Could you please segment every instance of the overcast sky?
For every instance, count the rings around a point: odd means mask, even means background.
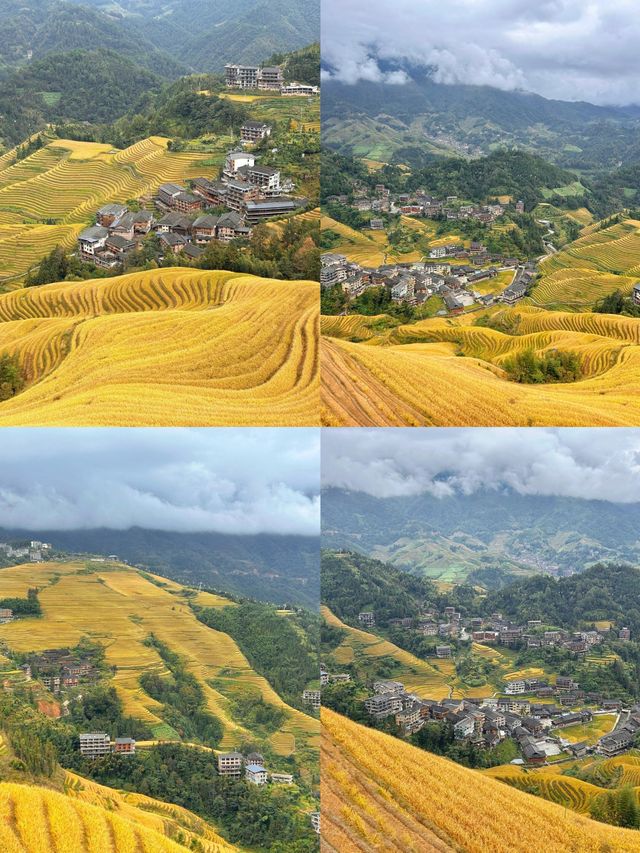
[[[445,83],[485,84],[505,89],[523,89],[562,100],[584,100],[599,104],[640,104],[640,5],[634,0],[451,0],[322,0],[322,60],[334,69],[334,76],[341,81],[374,80],[402,84],[407,78],[403,72],[382,72],[377,60],[408,61],[416,65],[435,68],[435,80]]]
[[[4,429],[0,433],[0,527],[16,527],[34,530],[67,530],[102,526],[123,530],[133,526],[185,532],[210,531],[237,534],[273,533],[319,535],[319,430],[307,429]]]
[[[640,502],[640,430],[624,429],[448,429],[340,429],[322,430],[322,487],[338,487],[379,497],[407,496],[429,493],[443,497],[455,493],[473,493],[479,490],[509,487],[524,495],[549,495],[627,503]]]

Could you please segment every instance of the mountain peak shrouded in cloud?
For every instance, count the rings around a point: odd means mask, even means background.
[[[322,488],[339,488],[383,498],[430,494],[436,497],[509,489],[521,495],[553,496],[624,503],[640,503],[640,437],[635,429],[555,429],[520,428],[415,430],[387,428],[383,430],[361,429],[341,429],[325,430],[322,437]]]
[[[597,104],[624,105],[640,103],[640,61],[637,49],[640,27],[636,4],[630,0],[542,0],[534,5],[526,0],[423,0],[396,0],[391,9],[387,0],[353,0],[348,5],[335,0],[323,0],[322,33],[323,78],[352,84],[362,81],[402,84],[412,79],[403,66],[430,68],[435,83],[485,85],[505,90],[523,90],[562,100],[582,100]]]
[[[171,429],[48,429],[45,442],[39,429],[4,429],[0,447],[0,527],[34,530],[68,530],[106,527],[122,531],[133,527],[180,532],[212,532],[238,535],[269,534],[313,536],[319,535],[319,438],[314,429]]]

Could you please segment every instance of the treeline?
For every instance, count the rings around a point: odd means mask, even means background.
[[[321,559],[322,601],[342,620],[356,624],[359,612],[371,610],[375,612],[377,623],[384,625],[392,618],[417,617],[426,601],[436,603],[438,596],[437,588],[432,581],[382,562],[351,552],[322,551]]]
[[[153,738],[153,732],[149,726],[136,718],[126,715],[124,711],[122,701],[113,687],[101,684],[88,687],[83,687],[81,699],[77,699],[71,702],[69,719],[79,733],[89,731],[103,731],[108,733],[112,739],[119,737],[131,737],[138,740],[147,740]]]
[[[502,366],[511,380],[519,383],[530,384],[576,382],[582,375],[582,369],[579,355],[575,352],[555,350],[545,352],[541,355],[537,355],[535,351],[531,349],[518,352],[504,361]]]
[[[519,623],[525,623],[529,620],[541,619],[544,624],[560,626],[568,630],[577,629],[581,624],[605,620],[629,627],[633,636],[640,636],[640,571],[631,565],[599,564],[569,577],[556,579],[547,575],[538,575],[517,581],[505,588],[488,594],[485,603],[487,612],[500,611],[508,618]]]
[[[49,719],[35,709],[24,696],[6,694],[0,694],[0,728],[5,732],[18,759],[13,769],[23,771],[35,776],[53,777],[61,759],[73,756],[77,737],[73,726],[67,722]]]
[[[278,614],[274,606],[255,602],[248,602],[222,608],[196,609],[198,619],[208,626],[231,636],[236,642],[254,670],[264,676],[281,698],[291,706],[301,708],[301,694],[308,683],[318,678],[318,660],[319,618],[303,609],[285,617]]]
[[[409,172],[397,165],[388,165],[370,174],[361,160],[325,149],[323,156],[322,169],[323,197],[343,194],[352,195],[354,181],[361,182],[373,189],[377,183],[382,183],[394,192],[412,192],[421,188],[441,199],[453,195],[479,203],[505,194],[524,201],[527,209],[531,209],[539,202],[544,200],[543,190],[570,184],[576,179],[573,174],[547,162],[541,157],[516,149],[501,149],[486,156],[470,160],[457,157],[434,158],[421,168]]]
[[[42,610],[38,595],[38,588],[32,588],[28,590],[26,598],[10,597],[0,599],[0,608],[4,608],[11,609],[15,615],[22,616],[42,616]]]
[[[153,749],[122,760],[113,755],[91,762],[90,776],[102,784],[128,791],[133,791],[188,809],[220,826],[232,843],[252,848],[280,853],[285,850],[294,853],[310,853],[317,850],[317,840],[306,815],[300,811],[297,793],[285,786],[257,786],[218,776],[210,753],[176,744],[160,744]]]
[[[240,127],[249,116],[249,110],[245,104],[215,95],[202,94],[202,86],[213,85],[199,75],[182,79],[161,88],[147,86],[140,90],[136,99],[107,123],[97,117],[92,118],[90,125],[73,123],[74,115],[60,116],[57,121],[57,132],[63,137],[110,144],[120,148],[125,148],[146,137],[156,135],[189,139],[199,137],[206,133],[217,134],[239,133]]]
[[[160,715],[184,740],[200,740],[203,744],[214,748],[218,746],[223,734],[223,728],[220,720],[208,711],[204,692],[199,682],[187,668],[183,660],[156,637],[151,634],[144,643],[157,652],[171,673],[167,676],[161,676],[154,672],[144,672],[140,678],[140,685],[151,697],[164,705]]]
[[[161,79],[115,52],[101,48],[90,51],[81,49],[60,53],[53,53],[0,81],[0,135],[8,147],[46,128],[49,124],[72,121],[108,124],[136,108],[145,93],[160,92],[162,88]]]
[[[275,53],[265,62],[265,66],[280,65],[283,69],[284,77],[286,82],[297,82],[314,86],[320,86],[320,74],[321,60],[319,43],[315,43],[291,53]]]
[[[636,304],[631,297],[624,295],[621,290],[617,290],[612,293],[604,297],[596,303],[593,309],[595,313],[614,314],[635,317],[640,317],[640,305]]]

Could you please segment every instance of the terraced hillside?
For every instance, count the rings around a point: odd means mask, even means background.
[[[210,824],[195,814],[182,807],[157,800],[141,794],[130,792],[120,792],[86,779],[74,773],[66,772],[64,780],[64,794],[77,803],[84,803],[103,808],[109,812],[151,831],[174,838],[183,837],[184,846],[198,849],[198,844],[205,853],[230,853],[239,849],[221,837]]]
[[[323,606],[320,610],[327,623],[346,632],[345,638],[331,654],[338,664],[348,665],[355,664],[369,680],[373,677],[377,661],[391,663],[395,669],[392,677],[402,682],[410,692],[422,697],[436,699],[487,696],[487,685],[471,687],[462,682],[457,674],[454,660],[446,660],[435,658],[424,660],[373,633],[352,627],[343,622],[327,607]],[[508,679],[510,674],[515,678],[519,674],[508,672],[512,669],[513,661],[507,650],[493,648],[477,643],[472,643],[472,658],[491,662],[495,668],[496,679]]]
[[[315,425],[318,420],[318,284],[313,282],[285,282],[232,273],[175,268],[131,274],[110,279],[49,285],[0,294],[0,353],[17,354],[27,381],[23,392],[0,405],[0,425],[205,426],[246,424],[288,426]]]
[[[522,792],[442,758],[418,749],[381,732],[369,729],[325,709],[322,713],[322,850],[326,853],[370,853],[383,849],[392,853],[415,851],[462,851],[466,853],[529,853],[532,849],[551,853],[601,853],[608,851],[627,853],[638,850],[640,836],[637,831],[615,828],[589,819],[555,804]]]
[[[140,677],[150,672],[168,676],[168,670],[157,649],[144,641],[151,635],[179,655],[202,688],[208,711],[218,718],[224,730],[219,748],[231,748],[252,734],[235,715],[233,699],[240,687],[259,694],[266,703],[284,712],[284,722],[269,740],[276,754],[291,755],[299,747],[316,744],[319,727],[317,720],[288,706],[265,679],[253,670],[233,639],[225,633],[207,627],[196,619],[189,605],[191,601],[211,607],[232,605],[229,600],[206,593],[192,594],[174,582],[144,575],[125,565],[74,562],[24,565],[2,570],[2,596],[23,598],[30,587],[39,586],[43,614],[40,618],[19,620],[0,626],[0,640],[14,651],[37,651],[49,648],[73,646],[85,635],[105,646],[106,662],[114,668],[113,684],[123,701],[125,712],[148,723],[159,738],[177,740],[179,735],[162,719],[162,706],[142,689]]]
[[[607,759],[597,756],[590,757],[568,764],[560,764],[539,768],[524,769],[511,765],[503,765],[482,771],[485,775],[498,780],[519,790],[533,792],[538,796],[563,807],[582,814],[590,814],[592,809],[597,807],[598,801],[604,801],[611,792],[626,788],[634,789],[636,798],[640,799],[640,755],[634,752]]]
[[[388,241],[386,232],[382,230],[370,231],[362,231],[356,230],[327,216],[322,216],[321,229],[336,232],[341,240],[330,251],[346,255],[352,261],[367,267],[376,267],[388,262],[399,262],[406,263],[424,260],[426,243],[423,249],[417,248],[413,251],[400,253]],[[430,248],[462,240],[458,235],[450,234],[435,238],[436,227],[431,220],[421,220],[407,216],[401,216],[400,221],[404,228],[417,232],[421,237],[428,238],[428,244]]]
[[[118,853],[129,850],[141,853],[177,853],[196,848],[204,853],[231,853],[240,849],[223,840],[210,825],[187,810],[139,795],[123,794],[88,781],[72,774],[68,774],[65,793],[37,786],[4,782],[0,784],[0,847],[7,853]]]
[[[590,310],[597,301],[608,294],[618,290],[628,295],[640,277],[640,221],[628,219],[611,227],[586,228],[581,237],[563,250],[544,259],[540,265],[541,280],[533,289],[530,300],[533,305],[554,309],[581,311]]]
[[[523,305],[508,309],[499,309],[502,327],[510,329],[508,333],[472,324],[473,317],[433,318],[372,333],[371,319],[323,317],[322,368],[323,419],[329,425],[533,426],[640,425],[640,320],[621,316],[553,311]],[[579,357],[584,377],[578,382],[562,384],[518,384],[508,379],[501,365],[514,353],[530,349],[539,354],[556,350],[575,352]],[[366,340],[355,343],[346,339],[363,330]]]
[[[28,271],[57,245],[72,247],[80,231],[93,221],[94,211],[106,202],[122,202],[145,195],[154,194],[160,184],[166,181],[180,182],[212,171],[205,165],[211,155],[204,153],[175,153],[167,151],[168,139],[161,137],[150,137],[122,151],[108,145],[68,140],[55,140],[25,159],[12,164],[10,156],[0,159],[0,286],[15,286]]]
[[[63,849],[75,853],[93,853],[99,851],[110,853],[127,850],[149,853],[180,853],[188,848],[171,840],[158,830],[139,825],[108,810],[81,802],[75,802],[62,794],[42,788],[8,783],[0,783],[0,842],[5,853],[57,853]],[[217,853],[234,848],[219,845],[208,849]]]

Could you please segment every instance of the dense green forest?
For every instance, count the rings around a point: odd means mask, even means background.
[[[287,615],[278,614],[275,608],[269,605],[255,602],[245,602],[231,607],[196,609],[198,617],[205,625],[228,634],[235,640],[253,668],[266,678],[282,699],[292,706],[309,711],[301,702],[302,692],[308,684],[318,679],[318,663],[319,617],[301,609]]]
[[[16,67],[25,70],[32,54],[33,60],[38,61],[48,54],[79,50],[90,51],[101,49],[117,52],[123,59],[131,61],[162,77],[169,79],[177,77],[186,72],[186,66],[172,57],[169,53],[154,46],[141,31],[133,31],[123,21],[92,8],[86,3],[64,2],[57,0],[3,0],[0,9],[0,71],[3,65],[6,71]]]
[[[640,638],[640,572],[632,565],[598,564],[570,577],[556,579],[547,575],[538,575],[518,581],[503,589],[490,593],[485,601],[488,610],[500,610],[509,618],[516,620],[541,619],[545,624],[562,626],[567,629],[574,629],[585,623],[601,620],[609,620],[632,629],[632,635]]]
[[[350,156],[327,150],[323,152],[323,197],[352,193],[354,179],[373,188],[380,182],[395,192],[412,192],[420,188],[439,199],[454,195],[462,199],[480,203],[490,198],[504,195],[523,200],[528,210],[544,199],[543,189],[550,189],[568,184],[576,180],[573,174],[550,163],[538,156],[516,149],[500,149],[486,156],[471,159],[459,157],[431,157],[428,165],[408,171],[397,165],[387,165],[370,174],[362,162]]]
[[[102,46],[116,49],[125,56],[164,76],[175,77],[187,71],[220,72],[226,62],[259,63],[275,52],[296,50],[317,40],[319,35],[319,4],[313,0],[303,0],[293,6],[286,0],[273,0],[268,5],[256,0],[236,0],[231,17],[226,6],[206,0],[121,0],[117,4],[107,0],[74,0],[68,3],[57,0],[3,0],[0,16],[0,68],[25,65],[32,51],[34,59],[50,52],[83,47],[90,49]]]
[[[320,45],[318,41],[304,48],[288,53],[275,53],[265,62],[266,66],[277,65],[282,67],[286,82],[299,82],[309,85],[320,86],[320,70],[321,66]]]
[[[603,561],[640,563],[640,548],[638,544],[638,512],[628,505],[602,501],[543,495],[521,495],[506,486],[464,494],[454,488],[450,495],[440,498],[428,493],[407,497],[378,498],[361,492],[336,489],[324,489],[322,502],[323,524],[323,546],[332,549],[347,549],[370,555],[418,573],[442,572],[449,565],[456,566],[458,577],[482,569],[499,569],[530,574],[543,565],[562,574]]]
[[[437,588],[433,582],[376,560],[351,552],[341,552],[323,551],[321,559],[322,601],[341,619],[356,625],[359,611],[375,610],[377,623],[384,625],[393,617],[417,617],[424,602],[438,599]]]

